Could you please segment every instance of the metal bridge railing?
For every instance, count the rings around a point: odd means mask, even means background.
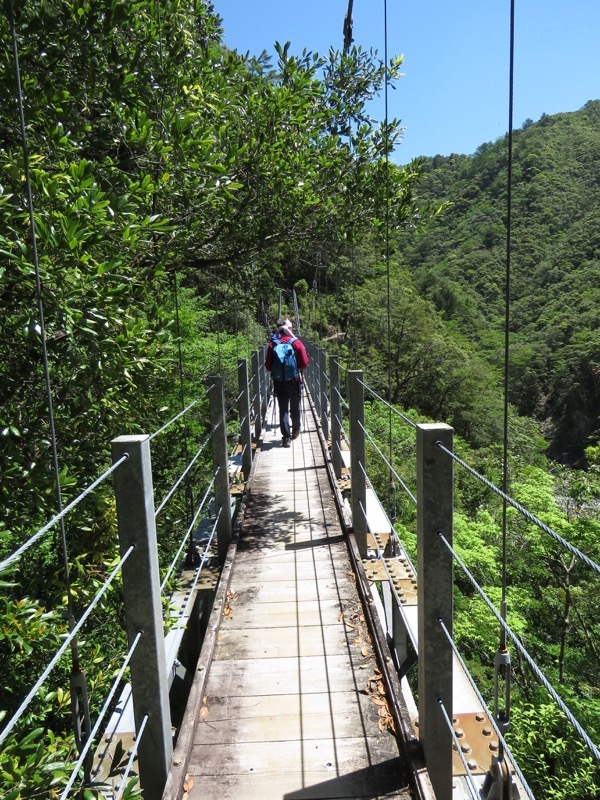
[[[261,432],[268,388],[264,366],[263,348],[252,355],[253,370],[250,379],[247,360],[238,361],[239,392],[227,414],[225,409],[223,377],[213,376],[207,380],[211,432],[155,509],[150,447],[155,438],[193,409],[199,401],[194,401],[151,435],[122,436],[112,441],[112,466],[25,543],[0,563],[0,573],[6,573],[64,517],[110,476],[114,481],[121,557],[105,582],[39,677],[32,679],[32,688],[0,732],[0,745],[16,730],[30,704],[77,634],[83,627],[119,573],[122,578],[128,649],[99,714],[82,739],[82,745],[65,786],[55,785],[62,800],[71,794],[75,785],[89,785],[93,778],[89,762],[100,730],[115,730],[106,720],[129,670],[134,719],[134,743],[123,771],[119,775],[112,796],[115,800],[125,793],[132,768],[138,775],[146,800],[159,800],[171,765],[172,735],[169,701],[170,674],[182,633],[192,616],[197,585],[216,543],[218,562],[223,563],[232,534],[232,512],[236,505],[230,491],[230,483],[239,470],[246,480],[252,466],[253,432]],[[155,521],[183,483],[190,479],[192,468],[210,443],[212,447],[213,472],[203,497],[161,581]],[[195,564],[190,586],[186,586],[185,600],[175,614],[175,624],[165,637],[162,595],[173,576],[184,566],[184,550],[205,517],[209,523],[206,536],[194,544],[202,549]],[[236,408],[240,422],[235,452],[228,453],[227,421]],[[168,636],[172,643],[167,654]],[[251,389],[257,393],[251,402]]]
[[[330,372],[326,374],[324,350],[308,343],[310,366],[306,377],[318,419],[328,414],[331,421],[330,455],[336,478],[340,477],[340,460],[343,456],[343,411],[347,408],[350,430],[350,453],[345,452],[350,474],[350,500],[352,528],[361,557],[365,559],[383,555],[377,547],[375,553],[369,550],[370,516],[367,493],[373,493],[366,469],[366,442],[370,443],[417,507],[417,534],[418,570],[411,569],[418,577],[418,620],[414,617],[395,587],[385,559],[381,559],[389,578],[389,593],[393,601],[391,623],[384,622],[393,637],[401,677],[409,662],[405,638],[409,637],[418,650],[419,678],[419,729],[432,782],[440,800],[452,797],[452,752],[456,742],[451,723],[453,704],[452,675],[457,666],[464,671],[480,704],[484,707],[501,745],[499,754],[492,758],[486,781],[476,786],[466,758],[464,791],[478,799],[498,796],[490,786],[502,773],[498,760],[507,757],[514,774],[508,781],[519,781],[519,790],[529,797],[533,796],[506,743],[492,713],[488,710],[452,640],[453,596],[453,561],[471,576],[452,548],[453,506],[453,463],[465,470],[493,490],[527,519],[559,543],[596,573],[600,571],[598,564],[453,454],[453,429],[443,424],[418,424],[397,410],[364,382],[362,370],[347,370],[347,402],[343,398],[339,378],[339,363],[335,356],[329,358]],[[364,395],[365,391],[416,430],[416,493],[411,492],[364,425]],[[596,761],[600,763],[600,751],[517,639],[513,640],[520,654],[563,712]],[[391,538],[398,546],[403,559],[410,563],[392,523],[384,512]],[[488,600],[491,612],[500,620],[501,615]],[[321,424],[324,436],[329,426]]]

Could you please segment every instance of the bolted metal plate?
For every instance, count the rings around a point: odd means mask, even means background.
[[[417,606],[417,579],[408,561],[404,556],[398,558],[372,559],[364,559],[362,563],[368,580],[372,582],[377,581],[392,581],[393,586],[401,605]],[[379,537],[387,535],[375,534]]]
[[[482,711],[474,713],[463,713],[453,719],[453,729],[460,743],[462,751],[470,771],[474,774],[484,774],[488,772],[492,761],[492,757],[498,754],[499,745],[497,737],[486,713]],[[466,770],[454,744],[453,745],[453,775],[458,776],[467,775]],[[419,727],[418,720],[414,720],[413,724],[417,737],[419,734]]]

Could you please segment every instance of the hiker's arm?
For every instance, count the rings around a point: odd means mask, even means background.
[[[308,364],[308,356],[306,352],[305,348],[302,342],[298,338],[293,342],[294,350],[295,348],[297,366],[299,370],[303,370],[307,368]]]

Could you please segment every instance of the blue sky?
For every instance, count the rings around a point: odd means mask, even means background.
[[[480,144],[498,139],[508,130],[509,29],[510,0],[412,0],[388,0],[388,55],[404,54],[404,75],[395,91],[388,92],[389,116],[400,118],[405,129],[403,144],[398,148],[394,159],[402,165],[418,155],[473,153]],[[590,99],[600,99],[600,0],[515,0],[515,57],[514,124],[518,128],[527,117],[537,121],[541,115],[576,110]],[[222,17],[226,45],[244,52],[274,54],[274,42],[292,41],[292,52],[313,51],[326,52],[330,46],[343,47],[343,23],[349,0],[213,0],[216,12]],[[353,0],[354,44],[384,52],[384,0]],[[374,102],[372,114],[380,119],[385,114],[383,100]]]

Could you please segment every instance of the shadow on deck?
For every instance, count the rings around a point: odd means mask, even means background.
[[[278,427],[270,410],[235,535],[230,547],[176,747],[163,800],[283,800],[321,798],[434,798],[429,780],[418,759],[419,752],[394,672],[390,672],[383,634],[372,616],[351,538],[343,528],[320,433],[310,408],[305,414],[303,434],[287,449],[280,446]]]

